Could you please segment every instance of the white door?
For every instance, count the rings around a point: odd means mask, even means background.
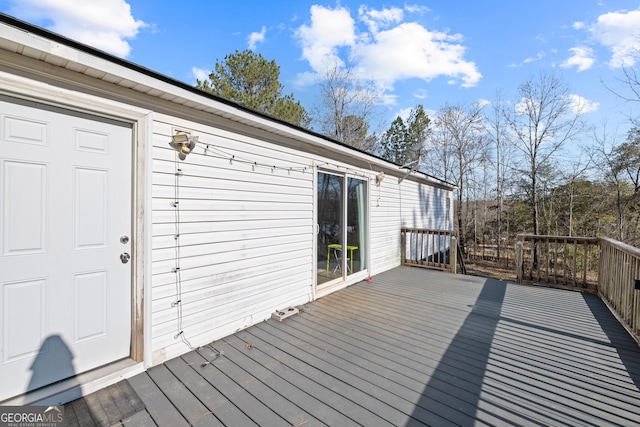
[[[0,401],[129,356],[131,337],[131,261],[124,263],[120,254],[131,254],[132,142],[131,125],[6,97],[0,98]]]

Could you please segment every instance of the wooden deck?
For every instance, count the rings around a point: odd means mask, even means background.
[[[74,425],[74,414],[85,418],[77,424],[87,426],[90,413],[96,425],[223,426],[299,426],[540,425],[600,426],[640,424],[640,349],[599,299],[593,295],[407,267],[399,267],[304,306],[304,311],[281,322],[269,320],[155,367],[115,386],[120,395],[110,388],[65,406],[69,425]],[[204,366],[218,352],[224,353]],[[109,421],[104,414],[113,414]]]

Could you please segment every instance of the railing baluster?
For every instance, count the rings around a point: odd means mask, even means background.
[[[447,249],[450,251],[456,248],[450,246],[454,244],[453,238],[454,236],[453,231],[445,230],[438,230],[411,228],[402,228],[401,233],[402,249],[405,253],[401,255],[403,264],[408,265],[448,270],[453,270],[451,263],[452,258],[455,262],[455,258],[450,252],[448,260],[445,253]]]
[[[587,279],[587,272],[589,268],[592,264],[590,260],[593,255],[594,251],[590,246],[583,242],[583,253],[582,276],[583,287],[586,287]]]
[[[573,245],[573,261],[572,278],[572,282],[574,287],[578,286],[577,285],[577,259],[578,255],[577,250],[577,242],[574,238]]]
[[[550,242],[548,238],[547,237],[545,244],[545,257],[546,273],[545,271],[546,278],[546,282],[549,283],[550,281],[550,261],[549,257],[550,255]]]
[[[597,263],[591,269],[592,259],[599,260],[605,252],[600,253],[598,248],[601,246],[598,238],[593,238],[570,236],[540,236],[523,234],[517,236],[517,240],[522,243],[521,274],[519,281],[543,282],[576,289],[578,288],[597,289],[599,276],[595,274],[590,277],[590,271],[597,271]],[[534,264],[534,251],[537,255],[537,265]],[[530,258],[525,260],[525,253]]]

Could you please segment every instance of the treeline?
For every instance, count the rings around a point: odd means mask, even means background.
[[[319,97],[309,112],[291,94],[284,94],[277,63],[248,50],[228,55],[216,64],[207,81],[196,82],[199,88],[298,126],[309,128],[335,140],[392,161],[402,167],[417,169],[455,185],[457,202],[455,225],[463,248],[491,245],[497,247],[512,246],[518,233],[576,236],[607,236],[640,247],[640,126],[634,126],[624,135],[609,134],[604,130],[594,130],[584,119],[592,107],[585,99],[573,93],[565,81],[551,73],[542,73],[523,82],[510,100],[498,92],[492,100],[466,104],[445,105],[435,109],[418,105],[403,117],[398,116],[389,124],[383,123],[376,83],[356,77],[353,71],[338,64],[327,64],[325,74],[317,78]],[[639,101],[640,85],[633,70],[625,70],[621,79],[631,95],[620,94],[621,100]]]

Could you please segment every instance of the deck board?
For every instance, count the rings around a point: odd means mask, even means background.
[[[87,398],[76,400],[69,404],[65,405],[65,425],[68,427],[92,427],[97,426],[87,404]]]
[[[347,335],[326,333],[322,335],[325,343],[325,347],[332,346],[329,357],[333,358],[334,354],[345,361],[346,369],[352,369],[349,365],[360,368],[372,374],[379,375],[382,379],[394,381],[392,385],[388,382],[383,383],[383,387],[397,386],[397,393],[404,393],[407,398],[413,393],[422,390],[425,381],[429,379],[429,366],[430,361],[427,356],[421,354],[417,348],[404,349],[401,345],[395,346],[387,342],[366,336],[353,326],[348,326],[352,332]],[[300,323],[292,327],[303,333],[307,332],[315,337],[321,333],[319,324],[310,323],[305,327]],[[408,389],[408,394],[404,391]]]
[[[217,419],[188,389],[169,369],[167,365],[163,364],[151,368],[147,371],[149,376],[159,387],[190,425],[197,426],[208,426],[217,424]]]
[[[505,425],[545,426],[550,425],[591,426],[640,425],[640,349],[603,303],[594,295],[402,266],[373,277],[373,282],[362,282],[305,305],[302,312],[281,322],[268,320],[160,365],[129,380],[145,407],[120,424],[133,425],[134,418],[141,425],[216,425],[231,426],[264,425],[344,426]],[[66,406],[80,418],[91,414],[85,403],[102,400],[89,396]]]
[[[393,361],[386,358],[378,358],[366,348],[351,346],[348,341],[342,341],[327,334],[322,341],[316,342],[316,347],[308,350],[309,354],[317,357],[326,363],[314,361],[314,365],[326,366],[326,370],[366,392],[378,400],[377,413],[395,425],[399,424],[401,419],[407,420],[416,409],[415,404],[411,401],[421,389],[424,384],[407,375],[401,375],[394,368]],[[425,409],[420,411],[420,417],[414,418],[416,422],[424,422],[429,425],[442,425],[448,421],[433,411],[444,412],[447,408],[435,401],[429,406],[431,410]],[[292,335],[305,333],[305,329],[296,324],[291,331]],[[315,330],[314,337],[318,337],[319,332]],[[282,336],[278,338],[285,340],[290,339]],[[310,356],[306,356],[304,360],[309,360]],[[368,357],[362,357],[366,353]]]
[[[145,373],[133,377],[127,380],[144,403],[151,417],[157,425],[171,425],[177,427],[188,426],[187,422],[169,399],[170,393],[165,394],[165,391],[160,389],[152,380],[146,371]]]
[[[309,356],[302,356],[308,361],[313,357],[318,358],[313,361],[314,366],[324,366],[326,371],[332,375],[355,386],[369,394],[381,403],[376,408],[377,413],[391,423],[398,425],[400,419],[408,419],[416,409],[411,399],[416,394],[409,392],[406,383],[412,381],[411,377],[405,376],[398,381],[394,376],[395,372],[387,367],[389,359],[379,359],[377,364],[375,358],[363,357],[363,348],[350,347],[348,342],[339,340],[339,338],[321,333],[317,328],[308,335],[316,339],[304,347]],[[428,420],[428,425],[447,423],[446,419],[431,411],[423,410],[418,418],[423,421]],[[299,323],[291,326],[287,332],[303,341],[308,330]],[[291,337],[281,335],[273,337],[285,341],[292,341]],[[418,381],[414,381],[415,390],[419,390],[424,385]]]
[[[314,379],[318,390],[316,396],[323,401],[334,402],[332,406],[345,414],[353,413],[354,421],[368,425],[392,425],[398,411],[384,400],[376,399],[366,392],[368,385],[365,381],[345,370],[316,356],[305,348],[305,341],[291,337],[279,328],[275,328],[270,325],[261,325],[261,328],[254,328],[250,334],[266,342],[278,342],[277,346],[273,346],[272,352],[282,352],[288,354],[289,358],[282,361],[294,369],[297,375],[304,375]]]
[[[121,425],[125,427],[153,427],[157,425],[151,417],[147,411],[141,411],[136,413],[131,416],[124,419]],[[114,423],[110,425],[115,425]]]
[[[237,367],[253,377],[252,383],[258,386],[258,393],[265,404],[271,407],[280,405],[283,409],[281,414],[293,425],[302,425],[323,426],[328,424],[320,420],[335,420],[336,411],[307,391],[294,386],[283,377],[276,374],[272,368],[274,363],[281,363],[273,360],[256,348],[246,348],[246,342],[235,336],[224,338],[224,342],[217,345],[239,366]],[[243,375],[240,370],[237,375]],[[268,389],[263,388],[268,385]]]
[[[228,425],[233,424],[251,426],[256,424],[213,385],[202,374],[204,359],[196,354],[191,354],[181,358],[177,358],[166,362],[167,366],[176,376],[215,416],[220,422],[213,425]]]
[[[141,412],[145,412],[145,406],[135,391],[125,379],[119,382],[97,392],[89,395],[83,399],[79,399],[65,406],[65,424],[68,426],[77,426],[86,427],[111,425],[115,423],[123,423],[132,419],[135,415],[137,419],[142,419],[145,415],[136,415]]]
[[[253,395],[252,391],[244,387],[244,384],[235,382],[227,373],[227,369],[234,363],[225,356],[215,358],[213,362],[200,370],[202,376],[204,377],[212,384],[249,419],[254,423],[260,425],[285,425],[285,420],[276,412],[260,401],[257,397]],[[206,347],[195,352],[190,353],[184,356],[184,360],[197,366],[212,359],[216,354]]]
[[[245,389],[251,391],[252,395],[267,407],[271,408],[275,407],[279,408],[278,414],[289,425],[323,425],[321,422],[305,411],[294,400],[294,396],[303,401],[312,399],[311,395],[306,395],[303,390],[293,390],[291,385],[267,371],[259,364],[249,364],[242,354],[250,351],[239,340],[235,346],[224,340],[216,343],[216,349],[222,352],[227,359],[233,361],[225,365],[225,374],[232,380],[241,385]],[[310,407],[320,402],[314,402],[305,406]]]
[[[271,359],[270,364],[273,372],[284,378],[293,385],[317,397],[335,410],[336,414],[332,419],[320,420],[329,425],[377,425],[390,425],[373,413],[351,403],[349,393],[358,393],[358,391],[349,384],[340,381],[330,376],[331,373],[324,371],[318,367],[296,357],[299,353],[297,348],[274,340],[254,328],[253,330],[242,335],[248,338],[256,350],[259,350]]]
[[[315,418],[320,423],[327,425],[357,425],[354,421],[346,417],[328,403],[317,393],[318,389],[312,384],[306,388],[307,382],[300,382],[298,373],[291,367],[287,366],[281,358],[275,358],[267,352],[263,351],[267,346],[250,336],[243,335],[243,337],[237,336],[225,338],[229,345],[234,347],[235,351],[242,352],[241,348],[249,342],[244,340],[248,338],[253,346],[250,351],[245,351],[245,355],[261,368],[253,368],[264,372],[261,379],[277,386],[282,394]],[[316,424],[310,420],[310,424]]]

